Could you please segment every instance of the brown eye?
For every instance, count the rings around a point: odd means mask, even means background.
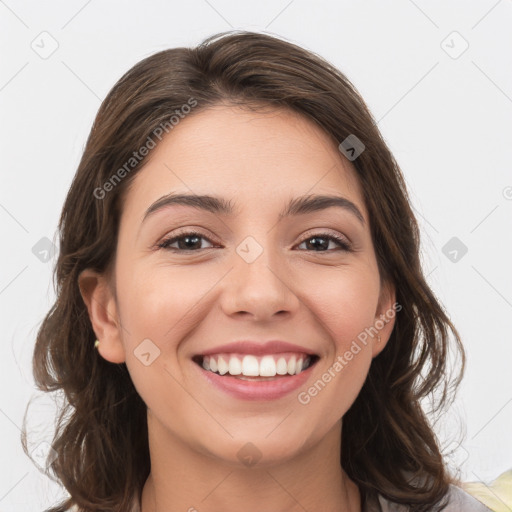
[[[328,249],[330,241],[334,242],[340,247],[339,251],[340,250],[351,252],[351,246],[349,242],[344,238],[335,235],[323,233],[319,233],[309,237],[302,241],[300,245],[305,244],[312,248],[313,252],[333,252]],[[315,250],[315,248],[319,249],[321,250]]]
[[[199,250],[206,249],[203,247],[201,247],[201,240],[205,240],[212,243],[209,239],[200,233],[196,232],[188,232],[173,236],[161,242],[158,246],[160,248],[178,252],[187,251],[193,252]],[[171,247],[172,244],[178,242],[178,247]]]

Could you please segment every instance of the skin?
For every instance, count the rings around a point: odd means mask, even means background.
[[[381,282],[370,232],[370,222],[355,169],[321,128],[295,113],[286,110],[254,112],[223,104],[189,116],[179,123],[151,153],[151,158],[133,180],[123,206],[114,271],[110,277],[86,269],[80,277],[80,286],[99,345],[99,354],[112,363],[126,363],[136,388],[147,405],[151,471],[143,491],[141,511],[301,511],[305,510],[358,511],[361,507],[359,490],[342,469],[339,460],[342,418],[359,393],[372,361],[387,344],[395,321],[391,319],[380,331],[381,340],[371,336],[355,357],[305,406],[296,397],[321,377],[361,333],[396,303],[393,285]],[[305,386],[279,399],[271,401],[249,401],[234,398],[210,386],[200,375],[191,357],[206,349],[243,338],[259,341],[278,338],[306,347],[321,356]],[[231,217],[180,205],[171,205],[141,220],[151,204],[170,192],[209,194],[232,200],[238,209]],[[278,215],[291,198],[309,194],[335,194],[351,200],[364,216],[364,225],[346,209],[336,207],[279,220]],[[174,252],[156,246],[182,228],[193,228],[203,235],[194,250]],[[325,232],[349,238],[354,252],[342,251],[335,241],[324,240],[329,250],[318,250],[309,240]],[[263,253],[251,264],[239,256],[235,249],[249,235],[261,245]],[[145,338],[159,348],[161,354],[148,366],[143,365],[133,352]],[[250,441],[262,458],[249,468],[238,459],[237,452]]]

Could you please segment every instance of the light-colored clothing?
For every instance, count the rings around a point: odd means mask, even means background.
[[[442,512],[493,512],[493,509],[488,508],[485,504],[479,501],[459,487],[450,486],[447,505]],[[370,504],[362,512],[409,512],[409,506],[389,502],[380,496],[379,499],[379,503]]]
[[[494,512],[508,512],[512,511],[512,468],[502,474],[489,485],[479,482],[471,482],[463,484],[463,488],[469,493],[480,501],[484,503]]]

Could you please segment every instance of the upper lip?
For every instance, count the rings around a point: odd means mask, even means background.
[[[310,355],[316,355],[313,351],[302,346],[284,341],[278,340],[272,340],[264,342],[258,342],[247,340],[241,340],[214,347],[201,352],[199,355],[203,356],[222,353],[234,353],[258,355],[271,354],[287,352],[291,352],[304,353]]]

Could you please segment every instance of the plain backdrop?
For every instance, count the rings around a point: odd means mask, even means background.
[[[234,28],[270,32],[324,56],[344,72],[362,94],[403,171],[421,227],[423,260],[429,283],[461,333],[468,354],[467,371],[456,403],[436,428],[451,466],[459,468],[464,481],[490,481],[512,466],[512,338],[510,326],[512,315],[512,69],[510,61],[512,9],[511,1],[317,1],[291,0],[238,2],[232,0],[150,1],[61,0],[48,2],[0,0],[0,41],[1,177],[0,200],[1,251],[0,298],[1,330],[0,357],[0,511],[21,512],[40,511],[62,494],[60,488],[40,472],[23,453],[20,442],[20,429],[27,402],[32,398],[35,404],[30,425],[31,432],[51,442],[52,401],[36,394],[31,373],[31,359],[37,327],[55,299],[51,276],[56,257],[51,250],[59,214],[99,104],[120,76],[142,58],[168,47],[195,45],[207,36]]]

